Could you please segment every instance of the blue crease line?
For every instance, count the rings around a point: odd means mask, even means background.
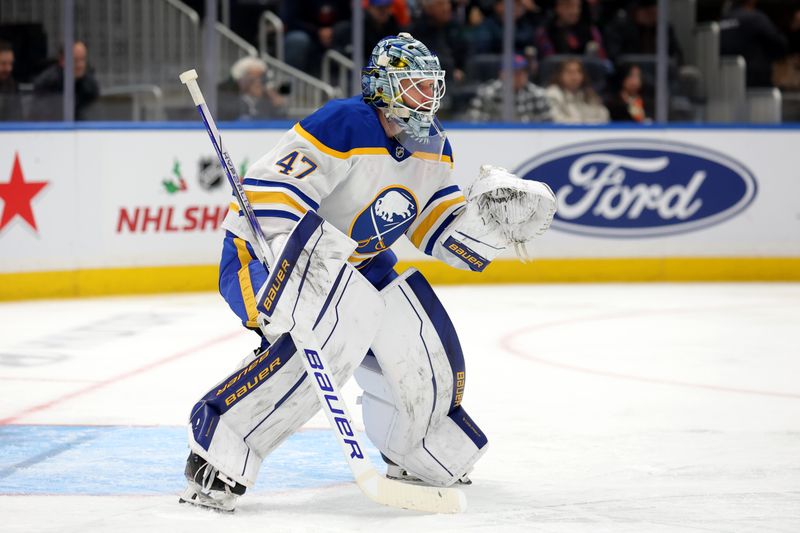
[[[35,455],[16,464],[8,467],[0,471],[0,479],[8,477],[14,474],[18,471],[25,468],[30,467],[52,458],[73,448],[82,443],[95,439],[97,435],[86,434],[73,437],[70,441]]]

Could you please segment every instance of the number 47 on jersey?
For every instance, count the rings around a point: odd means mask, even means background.
[[[307,176],[316,170],[318,166],[316,163],[304,155],[302,155],[297,151],[293,151],[276,162],[276,166],[281,167],[280,173],[287,175],[293,175],[297,158],[301,156],[300,162],[297,170],[300,172],[293,176],[297,179],[301,179]]]

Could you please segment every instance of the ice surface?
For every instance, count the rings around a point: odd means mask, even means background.
[[[235,514],[222,515],[176,504],[186,451],[184,422],[193,402],[255,346],[256,336],[245,331],[215,294],[0,303],[0,387],[0,532],[23,532],[376,531],[550,531],[554,532],[667,531],[798,532],[800,524],[800,284],[579,284],[436,288],[458,329],[467,362],[466,409],[490,438],[490,448],[471,476],[475,483],[466,489],[469,507],[463,515],[438,516],[380,507],[364,498],[356,488],[320,414],[266,461],[257,486],[242,498]],[[357,387],[351,382],[344,389],[355,417]]]

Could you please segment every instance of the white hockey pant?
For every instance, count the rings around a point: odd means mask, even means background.
[[[486,449],[487,439],[461,406],[465,377],[464,359],[454,328],[444,308],[421,273],[411,268],[381,291],[386,303],[386,311],[379,331],[371,346],[374,357],[368,355],[355,373],[356,380],[363,389],[362,406],[367,435],[385,456],[429,484],[448,487],[469,471]]]
[[[246,359],[240,368],[208,392],[193,408],[189,428],[190,448],[235,481],[249,487],[254,485],[263,459],[318,411],[320,405],[290,336],[284,333],[269,348]],[[314,331],[329,365],[333,368],[334,379],[340,387],[349,379],[367,351],[380,323],[383,311],[383,302],[377,291],[351,265],[345,265],[326,302],[321,318]]]

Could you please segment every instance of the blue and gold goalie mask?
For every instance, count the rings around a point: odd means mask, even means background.
[[[441,155],[445,136],[441,125],[435,118],[445,91],[445,72],[441,69],[438,57],[423,44],[407,33],[383,38],[373,49],[367,66],[362,69],[362,94],[365,102],[381,110],[389,121],[398,125],[402,132],[395,137],[410,151],[423,151]]]

